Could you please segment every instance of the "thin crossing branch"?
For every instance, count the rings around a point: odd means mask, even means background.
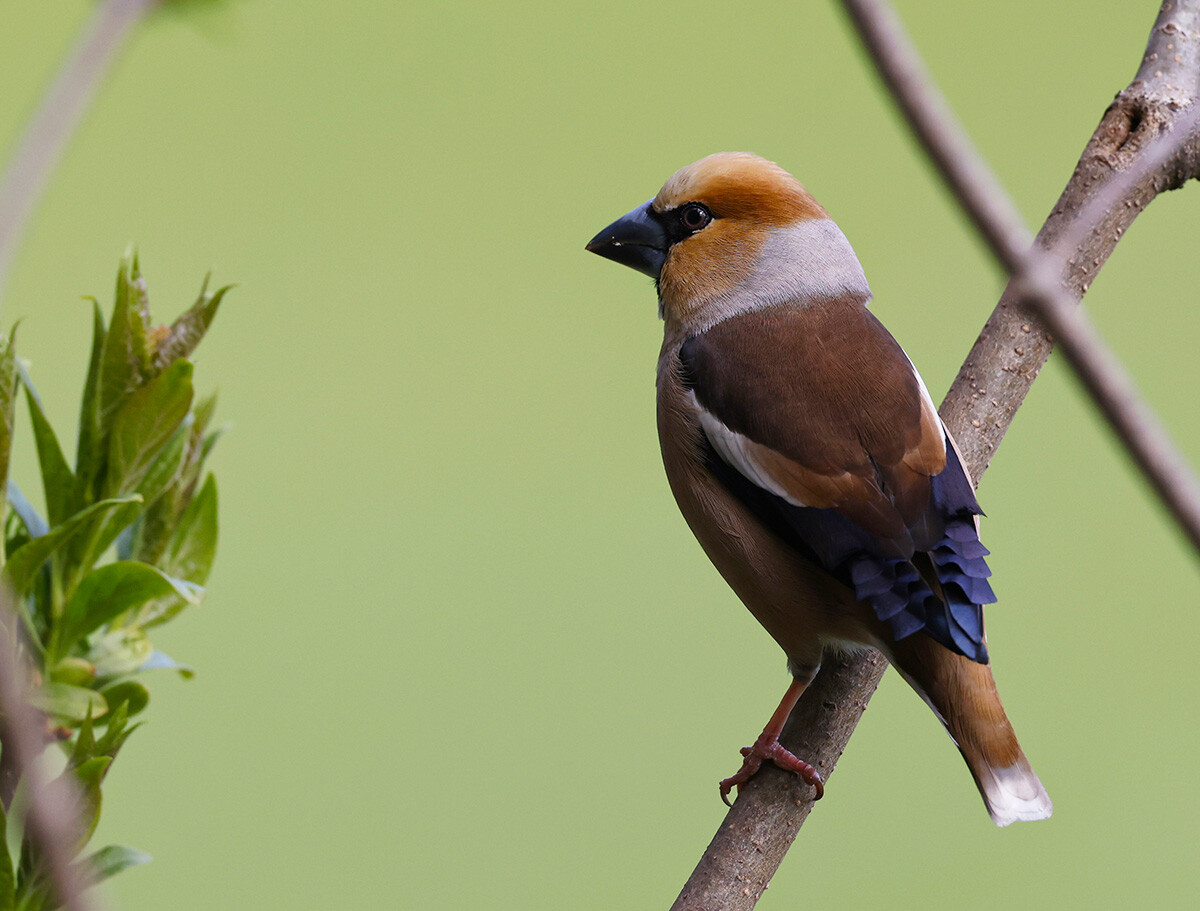
[[[1111,208],[1136,185],[1161,169],[1189,143],[1194,143],[1198,107],[1181,89],[1173,92],[1170,103],[1185,110],[1166,132],[1154,139],[1131,166],[1094,195],[1050,250],[1033,245],[1015,207],[949,110],[890,6],[881,0],[843,0],[882,77],[935,166],[1010,277],[1022,306],[1031,309],[1045,324],[1106,419],[1200,555],[1200,482],[1151,409],[1142,399],[1124,367],[1076,305],[1079,299],[1059,280],[1079,241],[1103,222]],[[1159,15],[1173,21],[1184,15],[1189,26],[1195,25],[1178,7]],[[1164,33],[1161,22],[1156,24],[1151,40]],[[1187,33],[1185,27],[1178,25],[1167,34]]]
[[[36,203],[71,137],[80,123],[92,97],[133,28],[160,0],[107,0],[99,4],[45,95],[38,109],[21,138],[0,182],[0,297],[4,290],[14,257]]]

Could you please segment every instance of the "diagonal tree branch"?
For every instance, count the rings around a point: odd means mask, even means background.
[[[25,823],[29,838],[40,848],[46,864],[45,873],[61,906],[68,911],[89,911],[95,907],[84,890],[88,884],[82,866],[72,863],[73,847],[79,838],[81,801],[78,790],[66,775],[48,781],[44,764],[39,761],[46,745],[47,718],[28,701],[31,669],[21,639],[18,615],[9,586],[3,583],[0,587],[0,737],[3,741],[4,761],[15,778],[24,780],[28,797]]]
[[[1200,483],[1151,410],[1143,402],[1123,367],[1075,304],[1084,292],[1061,279],[1064,265],[1090,233],[1095,239],[1111,211],[1136,185],[1155,176],[1169,163],[1178,177],[1174,159],[1194,136],[1197,106],[1160,125],[1161,134],[1142,146],[1138,159],[1088,198],[1081,210],[1064,211],[1064,233],[1058,238],[1039,237],[1046,248],[1033,247],[1016,209],[948,110],[890,7],[878,0],[843,0],[884,79],[932,161],[1011,278],[1009,290],[1021,305],[1035,313],[1050,331],[1101,410],[1193,544],[1200,552]],[[1151,34],[1150,46],[1135,81],[1144,93],[1149,82],[1161,81],[1160,56],[1183,63],[1182,44],[1197,16],[1184,5],[1167,4]],[[1176,113],[1196,95],[1194,86],[1189,97],[1173,81],[1168,91],[1155,91],[1156,101],[1169,103]],[[1199,41],[1192,39],[1188,48],[1194,65]],[[1112,246],[1094,252],[1108,254],[1121,230],[1116,225]]]
[[[133,28],[160,0],[104,0],[97,8],[45,95],[37,111],[20,140],[9,164],[0,180],[0,294],[3,290],[16,251],[36,202],[85,112],[92,97]]]
[[[1028,236],[1002,190],[965,139],[894,16],[882,3],[843,0],[884,79],[937,166],[956,166],[948,181],[960,202],[983,221],[979,228],[1013,277],[967,357],[940,411],[959,444],[969,471],[980,478],[1053,346],[1046,321],[1032,316],[1025,305],[1031,290],[1053,297],[1067,293],[1050,319],[1077,312],[1068,304],[1079,300],[1130,224],[1158,193],[1200,176],[1200,145],[1192,112],[1200,92],[1200,0],[1165,0],[1152,31],[1135,80],[1114,99],[1087,145],[1073,175],[1035,240],[1034,256],[1028,257]],[[796,786],[794,776],[766,766],[740,795],[673,906],[673,911],[753,909],[812,807],[810,789]],[[888,664],[875,652],[830,660],[796,707],[781,738],[785,745],[829,776]],[[1058,253],[1052,281],[1046,282],[1046,250]],[[949,162],[956,148],[969,150],[969,157]],[[1171,145],[1150,146],[1165,133]],[[923,96],[923,106],[905,88]],[[1086,349],[1088,340],[1072,342]]]

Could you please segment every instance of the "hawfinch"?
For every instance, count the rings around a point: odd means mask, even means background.
[[[785,720],[829,650],[877,647],[934,710],[963,755],[995,824],[1049,817],[1053,805],[1023,753],[996,692],[985,643],[982,605],[995,601],[978,533],[979,509],[968,474],[919,374],[896,341],[866,307],[871,295],[863,270],[846,237],[804,187],[776,164],[747,153],[720,153],[675,172],[655,197],[600,232],[586,249],[654,277],[665,331],[657,372],[657,418],[662,455],[670,487],[688,524],[721,575],[785,652],[794,682],[737,773],[719,784],[723,798],[746,782],[766,759],[799,774],[821,794],[824,785],[813,768],[784,749],[777,740]]]

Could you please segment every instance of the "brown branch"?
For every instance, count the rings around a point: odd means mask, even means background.
[[[1173,179],[1182,174],[1176,157],[1194,135],[1196,106],[1179,113],[1196,95],[1194,84],[1199,67],[1191,71],[1192,90],[1189,96],[1175,78],[1165,91],[1161,58],[1170,55],[1171,63],[1186,66],[1181,46],[1197,14],[1185,4],[1165,6],[1151,34],[1150,46],[1134,83],[1141,94],[1153,97],[1160,106],[1169,106],[1174,117],[1158,123],[1162,135],[1141,143],[1141,152],[1127,170],[1079,201],[1084,205],[1068,214],[1065,234],[1053,242],[1040,238],[1049,251],[1032,247],[1016,209],[952,116],[891,9],[881,0],[843,0],[884,79],[935,166],[1011,278],[1009,289],[1023,307],[1034,310],[1051,333],[1107,420],[1200,555],[1200,483],[1120,364],[1076,305],[1083,293],[1062,279],[1066,257],[1058,254],[1063,247],[1071,256],[1089,235],[1102,245],[1093,259],[1107,258],[1121,230],[1116,224],[1110,246],[1103,234],[1112,209],[1138,185],[1160,174],[1169,165]],[[1196,64],[1196,38],[1190,38],[1186,63]]]
[[[1035,250],[1049,250],[1060,244],[1074,254],[1061,269],[1061,284],[1072,303],[1079,300],[1130,224],[1159,191],[1176,188],[1200,173],[1200,143],[1182,114],[1200,94],[1200,0],[1167,0],[1156,19],[1138,75],[1109,107],[1083,153],[1070,181],[1035,240]],[[980,478],[1052,348],[1052,340],[1042,320],[1032,317],[1022,304],[1032,285],[1044,284],[1044,259],[1039,259],[1024,287],[1012,280],[967,357],[940,410],[963,452],[965,463],[976,479]],[[673,911],[745,911],[755,906],[812,807],[810,789],[797,786],[794,776],[767,767],[743,790],[673,906]],[[910,94],[900,103],[939,167],[957,143],[970,151],[965,169],[950,181],[958,199],[983,219],[979,229],[996,250],[1016,251],[1013,260],[1000,256],[1012,275],[1018,272],[1028,249],[1028,237],[993,177],[965,140],[895,20],[903,65],[884,77],[893,91],[915,84],[930,104],[917,113]],[[828,778],[887,665],[876,652],[829,661],[792,713],[781,739],[790,750],[809,759]],[[1147,155],[1147,148],[1158,135],[1175,132],[1176,148]],[[879,14],[880,4],[843,0],[849,9]],[[948,146],[942,139],[955,136],[962,141]],[[877,53],[865,33],[864,42]]]
[[[39,847],[53,891],[66,911],[89,911],[93,906],[84,893],[87,884],[80,868],[72,860],[81,829],[79,821],[80,795],[64,774],[49,782],[39,760],[46,745],[47,718],[29,703],[30,669],[19,634],[20,624],[8,585],[0,585],[0,732],[5,764],[16,778],[24,780],[29,803],[25,815],[25,829],[31,841]]]
[[[15,252],[39,196],[72,135],[79,124],[94,93],[135,24],[162,0],[106,0],[98,6],[45,95],[36,113],[26,129],[0,182],[0,290],[2,294]]]
[[[1182,111],[1200,94],[1200,13],[1195,2],[1166,3],[1151,33],[1143,63],[1131,85],[1117,96],[1089,141],[1071,179],[1036,238],[1038,248],[1074,251],[1063,272],[1062,285],[1072,298],[1079,301],[1125,231],[1159,191],[1177,188],[1197,173],[1197,146],[1193,137],[1174,158],[1147,172],[1134,166],[1145,157],[1146,147],[1176,124]],[[1011,282],[955,380],[943,406],[943,418],[953,425],[959,445],[969,450],[968,461],[985,466],[1049,354],[1052,342],[1044,328],[1023,314],[1018,284]],[[967,420],[967,405],[981,401],[995,404]],[[979,381],[986,370],[992,374],[985,388]],[[997,361],[989,366],[984,355]]]

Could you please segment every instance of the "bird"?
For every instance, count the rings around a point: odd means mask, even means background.
[[[778,742],[785,720],[829,653],[878,649],[934,711],[959,749],[995,824],[1050,817],[1053,804],[1019,744],[996,691],[985,636],[982,606],[996,601],[979,533],[980,508],[967,469],[914,364],[867,307],[872,295],[861,264],[845,235],[799,180],[773,162],[743,151],[709,155],[676,171],[653,197],[596,234],[585,249],[654,278],[664,333],[657,371],[657,423],[661,453],[670,489],[691,531],[728,585],[784,651],[792,681],[755,745],[742,749],[743,766],[718,786],[725,803],[768,761],[798,774],[822,796],[825,785],[816,769]]]

